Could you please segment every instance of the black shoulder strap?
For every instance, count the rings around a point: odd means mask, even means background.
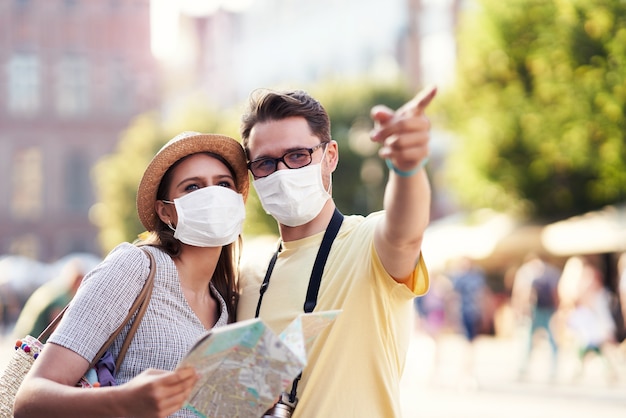
[[[316,305],[323,272],[328,256],[334,240],[340,228],[343,221],[343,216],[337,208],[335,210],[328,227],[325,232],[320,248],[316,257],[309,282],[304,308],[304,312],[309,313],[313,311]]]
[[[334,240],[338,233],[344,218],[339,210],[336,207],[333,215],[324,235],[314,263],[307,291],[305,303],[303,308],[305,313],[309,313],[313,311],[316,305],[318,295],[324,268]],[[280,244],[269,263],[268,268],[259,292],[259,298],[256,310],[255,317],[259,316],[261,304],[264,294],[269,286],[270,278],[279,253],[282,247]]]
[[[269,281],[275,264],[278,256],[282,248],[282,242],[281,242],[272,257],[270,261],[262,284],[259,291],[259,297],[255,314],[255,318],[259,317],[260,309],[263,297],[266,291],[269,286]]]

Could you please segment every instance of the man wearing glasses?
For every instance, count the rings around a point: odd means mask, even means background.
[[[302,311],[342,310],[334,324],[317,339],[308,355],[308,363],[300,377],[266,416],[288,416],[293,410],[293,417],[400,417],[399,387],[409,343],[413,316],[413,298],[428,291],[428,275],[420,252],[423,233],[429,221],[430,188],[424,167],[428,154],[430,124],[423,112],[437,92],[429,87],[395,112],[384,106],[375,106],[370,113],[376,125],[370,137],[381,145],[379,153],[391,170],[384,197],[384,210],[365,216],[344,216],[336,209],[332,196],[332,174],[338,163],[338,144],[331,138],[329,117],[319,102],[303,91],[257,91],[251,96],[249,108],[242,118],[241,133],[255,187],[264,209],[278,221],[281,238],[280,246],[268,264],[267,270],[253,274],[249,269],[240,279],[241,295],[238,311],[238,320],[260,317],[278,334]]]

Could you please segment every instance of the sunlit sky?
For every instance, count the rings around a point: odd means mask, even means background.
[[[406,19],[405,7],[402,0],[395,0],[380,7],[376,0],[345,0],[341,1],[321,0],[313,8],[308,2],[294,3],[287,1],[239,0],[151,0],[152,39],[151,44],[153,54],[165,65],[182,68],[192,61],[195,53],[193,40],[187,39],[189,31],[182,27],[180,16],[207,16],[220,9],[236,12],[249,10],[251,14],[241,20],[243,26],[235,49],[230,49],[232,56],[224,60],[234,72],[219,76],[239,80],[241,91],[247,91],[254,86],[266,84],[276,78],[292,79],[298,75],[348,72],[362,64],[364,60],[370,60],[369,73],[393,74],[394,68],[395,41],[403,29]],[[442,87],[452,81],[456,52],[449,6],[453,0],[421,0],[425,11],[420,17],[422,74],[424,83]],[[341,37],[336,30],[338,25],[342,26]],[[294,8],[301,8],[300,13],[293,13]],[[284,33],[293,33],[286,38]]]
[[[151,0],[151,20],[152,24],[151,45],[152,51],[155,56],[160,59],[176,58],[178,55],[186,53],[180,50],[179,33],[179,14],[183,14],[191,16],[206,16],[211,14],[220,8],[226,10],[237,12],[245,10],[256,0]]]

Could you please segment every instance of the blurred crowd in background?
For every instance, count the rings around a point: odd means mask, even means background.
[[[29,258],[20,256],[5,256],[0,259],[0,334],[4,336],[13,336],[18,339],[27,335],[38,336],[72,299],[86,273],[93,269],[101,260],[98,256],[87,253],[72,253],[51,264],[39,262]]]
[[[504,276],[494,279],[474,260],[463,256],[451,262],[443,269],[431,272],[431,289],[424,297],[415,299],[415,303],[418,331],[427,335],[436,343],[441,337],[456,334],[463,336],[467,343],[466,358],[463,362],[464,376],[471,381],[473,374],[472,345],[476,338],[486,335],[502,338],[513,338],[520,342],[519,352],[511,354],[511,361],[517,361],[518,379],[523,380],[532,364],[537,346],[548,347],[551,356],[549,369],[544,371],[546,380],[550,381],[565,373],[573,379],[584,378],[586,365],[593,359],[602,362],[607,384],[616,383],[620,378],[620,371],[626,364],[626,332],[624,321],[626,314],[626,254],[572,256],[564,259],[553,258],[542,252],[533,252],[528,254],[519,265],[511,267]],[[575,370],[559,370],[560,356],[563,351],[576,352]],[[609,268],[608,264],[614,263],[616,268]]]

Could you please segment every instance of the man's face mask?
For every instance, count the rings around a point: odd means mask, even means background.
[[[253,184],[265,211],[272,216],[281,224],[292,227],[303,225],[314,219],[321,211],[327,200],[331,198],[330,193],[323,187],[321,168],[321,163],[316,163],[297,169],[288,169],[278,170],[270,175],[259,179],[253,180]],[[321,161],[324,161],[325,151]]]

